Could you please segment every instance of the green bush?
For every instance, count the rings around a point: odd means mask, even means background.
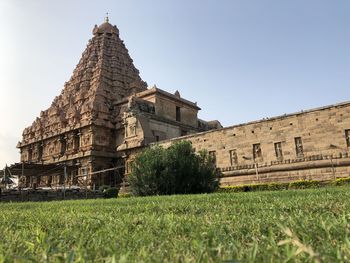
[[[128,198],[133,196],[129,193],[118,193],[118,198]]]
[[[322,182],[321,181],[309,180],[310,181],[305,180],[301,180],[299,181],[291,182],[289,185],[289,189],[303,189],[314,188],[318,188],[322,186]]]
[[[119,192],[118,188],[112,187],[108,188],[103,190],[103,197],[106,198],[117,198],[118,196],[118,192]]]
[[[161,147],[155,146],[150,148],[146,148],[142,153],[137,156],[132,164],[132,171],[128,179],[132,191],[134,195],[155,195],[160,193],[158,189],[161,182],[165,180],[164,176],[166,167],[165,164],[165,150]],[[169,178],[169,184],[171,183]]]
[[[306,180],[302,180],[289,183],[276,183],[254,184],[247,185],[227,186],[223,186],[216,191],[221,192],[241,192],[264,191],[284,190],[291,189],[301,189],[318,188],[323,187],[329,185],[333,185],[337,186],[348,185],[350,184],[350,177],[345,178],[340,178],[333,181],[326,181]]]
[[[252,184],[247,187],[246,185],[244,188],[245,192],[263,191],[267,189],[267,185],[265,184]]]
[[[272,191],[279,190],[287,190],[289,187],[289,183],[272,183],[268,184],[267,188],[269,189],[266,189]]]
[[[197,193],[212,192],[217,188],[218,184],[217,179],[220,175],[215,166],[211,157],[207,151],[202,151],[198,154],[196,154],[190,142],[186,141],[182,141],[176,143],[165,149],[159,146],[148,148],[138,155],[135,159],[132,165],[132,172],[128,179],[133,194],[138,196],[155,195],[184,194]]]
[[[297,189],[318,188],[324,185],[324,183],[319,181],[306,181],[302,180],[304,181],[297,181],[289,183],[276,183],[254,184],[245,185],[231,186],[224,186],[219,188],[218,191],[221,192],[243,192],[264,191],[271,191],[280,190]]]
[[[267,184],[251,184],[247,185],[227,186],[221,187],[217,190],[220,192],[245,192],[264,191],[268,191],[283,190],[287,190],[289,185],[289,183],[280,183],[282,184],[274,183],[269,183]]]
[[[217,189],[217,192],[245,192],[245,187],[248,187],[243,185],[238,185],[236,186],[222,186]]]
[[[343,185],[347,185],[350,184],[350,177],[346,177],[348,178],[339,178],[333,181],[333,185],[339,186]]]

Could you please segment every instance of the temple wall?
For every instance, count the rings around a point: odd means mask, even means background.
[[[254,162],[259,167],[274,166],[278,165],[288,167],[293,163],[306,163],[314,159],[316,163],[314,167],[305,168],[295,167],[287,173],[276,170],[265,171],[266,177],[273,177],[279,174],[291,174],[303,177],[314,173],[329,174],[330,161],[328,165],[328,170],[317,170],[321,161],[342,158],[348,158],[350,143],[350,103],[346,103],[308,111],[234,126],[177,138],[159,143],[166,147],[175,141],[186,140],[190,141],[197,152],[204,149],[208,150],[216,159],[216,166],[222,170],[225,176],[230,176],[236,179],[222,180],[222,182],[236,184],[244,181],[249,182],[242,176],[250,176],[250,170],[255,174]],[[350,175],[348,168],[341,168],[344,174]],[[235,174],[231,171],[240,171]],[[341,171],[337,167],[336,172]]]
[[[92,145],[94,150],[102,151],[107,152],[115,152],[116,148],[115,141],[116,143],[116,134],[114,129],[112,129],[105,127],[98,126],[94,126],[93,129],[93,141]]]
[[[232,169],[228,168],[222,169],[223,173],[223,177],[219,180],[221,185],[233,185],[263,183],[281,183],[302,180],[332,180],[343,177],[348,177],[350,174],[350,159],[347,154],[344,156],[334,156],[334,159],[330,159],[330,156],[314,156],[313,158],[318,160],[303,159],[295,160],[291,160],[291,163],[269,164],[261,166],[256,169],[253,165],[244,167],[244,169],[240,168],[236,169],[232,167]]]
[[[158,139],[161,140],[170,139],[175,137],[179,137],[181,134],[181,130],[179,126],[177,126],[154,120],[150,119],[149,124],[151,130],[154,135],[154,136],[158,136]],[[153,140],[156,141],[156,139]]]
[[[52,163],[59,162],[63,160],[84,156],[84,152],[91,151],[93,144],[92,129],[88,126],[79,129],[71,130],[59,135],[40,140],[40,139],[35,142],[25,145],[21,147],[21,162],[48,163]]]
[[[175,100],[171,100],[162,96],[157,96],[155,105],[156,115],[166,118],[170,120],[177,121],[176,107],[180,107],[180,119],[182,120],[178,121],[189,126],[197,127],[197,110],[185,104]]]

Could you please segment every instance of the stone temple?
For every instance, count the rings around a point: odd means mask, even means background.
[[[50,107],[46,110],[42,111],[30,127],[24,128],[22,141],[17,145],[21,152],[21,162],[28,164],[63,164],[67,170],[66,183],[74,185],[82,184],[83,176],[89,175],[88,181],[90,186],[111,185],[119,183],[125,174],[125,165],[130,153],[134,152],[150,143],[221,127],[218,121],[207,122],[197,118],[197,114],[200,109],[196,104],[181,97],[177,90],[173,95],[156,87],[147,88],[147,84],[141,79],[124,43],[120,38],[118,28],[110,24],[107,17],[105,22],[99,26],[95,26],[93,30],[93,36],[84,52],[69,81],[65,83],[62,93],[55,97]],[[45,166],[52,168],[52,172],[45,168],[39,176],[30,176],[25,174],[21,181],[26,187],[43,185],[48,186],[62,184],[64,179],[61,169],[56,169],[52,166]],[[106,172],[93,174],[94,172],[108,169]],[[35,171],[39,166],[33,166]]]
[[[200,109],[197,104],[182,98],[177,90],[174,95],[154,86],[149,88],[141,78],[119,34],[117,27],[110,24],[107,17],[105,23],[93,28],[93,36],[68,82],[66,82],[60,95],[55,98],[49,108],[43,111],[30,127],[24,128],[22,141],[17,145],[21,153],[22,176],[20,180],[22,187],[55,186],[65,184],[94,188],[104,185],[117,185],[125,181],[130,170],[130,164],[137,153],[149,144],[158,143],[166,147],[177,140],[189,140],[196,150],[207,149],[214,158],[217,166],[222,172],[221,184],[238,184],[268,182],[283,182],[304,179],[329,180],[338,177],[350,176],[350,102],[348,102],[223,128],[218,121],[206,121],[198,119],[197,114]],[[64,177],[62,166],[67,173]]]

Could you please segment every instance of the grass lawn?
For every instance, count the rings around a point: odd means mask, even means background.
[[[84,261],[105,262],[168,262],[216,262],[220,261],[237,262],[350,262],[350,187],[337,187],[309,190],[302,190],[267,192],[229,193],[219,193],[204,195],[169,196],[138,198],[131,198],[31,203],[0,203],[0,262],[26,262],[30,261],[41,262],[80,262]]]

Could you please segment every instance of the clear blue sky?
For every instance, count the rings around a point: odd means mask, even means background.
[[[21,136],[22,130],[50,105],[54,97],[59,94],[65,81],[69,80],[71,74],[92,34],[93,25],[102,23],[106,12],[110,12],[110,22],[117,25],[136,66],[140,70],[141,76],[150,85],[156,84],[160,88],[172,92],[178,89],[183,97],[197,102],[202,109],[199,117],[206,120],[217,119],[225,126],[350,100],[350,0],[232,0],[192,1],[188,0],[128,1],[76,1],[0,0],[0,21],[2,26],[0,48],[0,168],[6,163],[19,162],[19,153],[15,147]]]

